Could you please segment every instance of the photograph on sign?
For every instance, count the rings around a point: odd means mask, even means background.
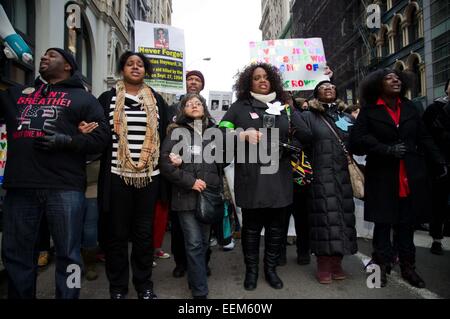
[[[214,91],[209,91],[209,99],[208,108],[211,115],[215,120],[218,124],[222,118],[231,105],[232,97],[232,92]]]
[[[155,24],[139,21],[135,21],[135,45],[136,51],[145,55],[149,60],[153,68],[153,73],[150,77],[146,76],[145,82],[157,91],[165,93],[176,94],[181,94],[185,93],[186,89],[185,77],[183,75],[185,71],[185,53],[184,31],[180,29],[167,25],[159,24]]]

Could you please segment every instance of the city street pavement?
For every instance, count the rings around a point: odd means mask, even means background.
[[[278,267],[278,273],[284,282],[284,288],[280,290],[274,290],[265,281],[263,276],[262,253],[261,248],[261,258],[260,275],[257,289],[250,292],[243,289],[244,269],[240,240],[237,240],[235,250],[224,252],[219,245],[212,248],[213,252],[210,265],[212,270],[212,275],[209,279],[209,298],[214,299],[314,299],[318,298],[337,299],[423,299],[450,298],[450,242],[448,237],[444,242],[445,256],[437,256],[430,253],[431,239],[423,232],[416,232],[416,245],[424,246],[417,248],[417,268],[427,284],[427,289],[418,289],[412,288],[401,279],[399,266],[395,268],[393,273],[389,278],[388,287],[379,289],[369,289],[366,284],[366,274],[363,269],[363,259],[370,255],[371,247],[371,240],[359,239],[359,254],[345,257],[343,265],[348,274],[348,279],[328,285],[319,285],[314,276],[316,267],[314,256],[311,264],[306,266],[300,266],[296,264],[296,256],[295,245],[287,246],[288,262],[286,266]],[[175,262],[171,259],[157,259],[157,265],[153,270],[154,290],[160,299],[187,299],[191,298],[186,279],[171,277]],[[99,263],[98,268],[100,276],[95,282],[82,281],[81,298],[86,299],[104,299],[109,297],[107,280],[104,271],[104,264]],[[54,262],[40,272],[38,278],[38,298],[43,299],[54,298]],[[6,284],[4,278],[0,278],[0,298],[6,298]],[[170,236],[167,232],[164,247],[165,251],[170,252]],[[136,294],[133,289],[130,279],[130,289],[129,298],[136,298]]]

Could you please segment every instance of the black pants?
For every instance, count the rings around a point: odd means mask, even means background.
[[[307,204],[308,196],[309,186],[305,186],[301,187],[294,185],[294,194],[293,203],[286,211],[287,217],[286,215],[285,233],[285,239],[282,245],[282,253],[285,253],[286,249],[286,244],[289,227],[290,218],[291,214],[293,215],[295,224],[297,256],[307,254],[309,254],[310,250],[310,239],[309,235],[310,230],[309,226],[308,203]]]
[[[175,261],[177,267],[181,267],[185,269],[187,268],[187,259],[185,249],[184,241],[184,237],[177,212],[170,210],[171,232],[171,251]]]
[[[265,232],[264,236],[265,242],[265,254],[264,262],[265,268],[274,269],[279,261],[282,242],[285,237],[284,232],[287,206],[284,208],[247,209],[242,209],[243,226],[242,229],[242,243],[245,262],[247,266],[257,266],[259,257],[259,246],[260,234],[264,226]]]
[[[159,190],[160,176],[152,177],[152,182],[147,186],[139,189],[125,184],[119,176],[112,174],[111,183],[111,205],[110,214],[107,218],[106,259],[106,272],[110,285],[110,291],[116,293],[128,293],[129,272],[128,245],[129,239],[132,242],[131,265],[133,276],[133,283],[137,292],[153,288],[153,284],[151,280],[153,257],[153,221],[155,205]]]
[[[445,223],[449,216],[449,212],[448,201],[450,189],[450,178],[448,175],[445,177],[434,181],[433,185],[432,200],[432,216],[430,226],[430,236],[434,239],[443,239],[443,228]]]
[[[410,218],[411,210],[411,203],[409,199],[400,199],[399,215],[399,219],[395,224],[375,223],[373,238],[373,254],[375,258],[384,262],[388,263],[393,260],[394,254],[398,253],[400,261],[405,260],[415,260],[415,255],[414,234],[415,228],[414,221]],[[391,228],[394,232],[394,243],[392,243],[391,236]]]

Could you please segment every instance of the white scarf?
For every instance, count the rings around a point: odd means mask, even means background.
[[[253,92],[250,92],[251,96],[255,98],[257,100],[265,104],[270,102],[276,99],[276,92],[273,92],[267,95],[258,94]]]

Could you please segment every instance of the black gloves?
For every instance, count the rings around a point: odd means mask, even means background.
[[[401,159],[405,156],[407,149],[405,144],[404,143],[401,143],[390,146],[388,146],[388,150],[387,151],[388,155],[390,155],[396,158]]]
[[[437,166],[436,165],[435,171],[435,175],[437,179],[440,179],[446,176],[448,172],[448,169],[446,164],[441,164]]]
[[[73,148],[72,141],[72,137],[68,135],[63,134],[49,131],[45,131],[46,135],[39,137],[34,140],[34,147],[39,149],[48,151],[49,150],[65,150]]]

